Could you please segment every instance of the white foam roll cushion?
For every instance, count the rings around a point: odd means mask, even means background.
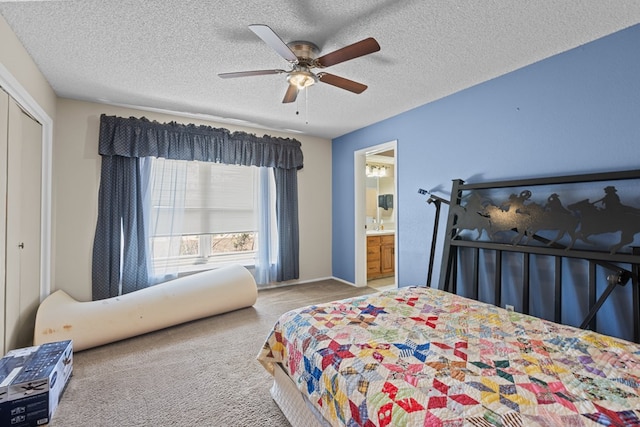
[[[72,339],[74,352],[105,344],[186,322],[251,306],[257,301],[257,287],[253,276],[244,266],[232,265],[213,270],[197,273],[120,296],[91,302],[79,302],[60,289],[48,296],[40,305],[37,311],[34,333],[34,345]]]

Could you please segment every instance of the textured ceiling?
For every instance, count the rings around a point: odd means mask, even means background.
[[[441,1],[413,0],[319,0],[173,1],[129,0],[56,1],[0,1],[1,13],[60,97],[183,113],[220,122],[333,138],[570,49],[640,22],[640,0],[461,0]],[[289,105],[281,102],[287,87],[285,74],[226,79],[218,78],[217,73],[289,67],[286,61],[247,28],[251,24],[268,24],[284,41],[307,40],[319,45],[322,55],[370,36],[381,45],[381,51],[330,67],[326,71],[370,86],[360,96],[319,82]]]

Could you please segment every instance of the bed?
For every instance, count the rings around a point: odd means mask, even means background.
[[[257,357],[274,378],[271,394],[293,426],[640,426],[640,368],[638,274],[640,256],[635,246],[640,213],[633,203],[640,170],[471,184],[454,180],[441,256],[442,264],[438,286],[410,286],[379,293],[296,309],[282,315],[272,329]]]

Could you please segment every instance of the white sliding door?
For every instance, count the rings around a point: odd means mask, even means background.
[[[8,103],[6,141],[6,173],[6,216],[4,224],[5,239],[4,310],[4,351],[31,345],[36,312],[40,302],[41,288],[41,252],[42,148],[42,126],[23,111],[13,99],[9,98]]]
[[[4,355],[6,351],[5,344],[5,322],[6,306],[5,302],[6,286],[6,224],[6,195],[7,173],[7,159],[8,115],[9,95],[0,87],[0,307],[3,310],[0,316],[0,345],[1,355]]]

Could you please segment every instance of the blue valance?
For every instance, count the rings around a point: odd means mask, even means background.
[[[228,129],[192,124],[185,125],[173,122],[163,124],[143,118],[124,118],[102,114],[100,123],[99,146],[99,154],[103,156],[142,157],[159,157],[177,160],[192,160],[251,166],[268,167],[284,169],[301,169],[303,165],[303,156],[300,142],[294,139],[274,137],[266,135],[261,137],[244,132],[232,132]]]

